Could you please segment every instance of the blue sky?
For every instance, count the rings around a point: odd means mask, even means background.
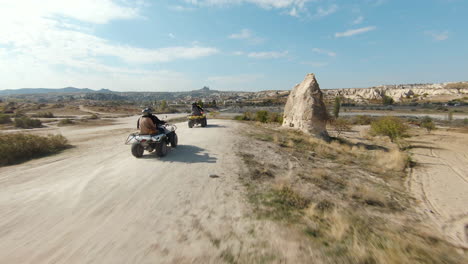
[[[290,89],[308,73],[315,72],[322,88],[365,87],[384,84],[468,81],[468,0],[212,0],[82,0],[78,1],[42,0],[0,0],[0,89],[12,89],[28,87],[58,88],[67,86],[84,87],[95,89],[105,88],[120,91],[177,91],[198,89],[206,85],[219,90],[242,90],[251,91],[275,89]]]

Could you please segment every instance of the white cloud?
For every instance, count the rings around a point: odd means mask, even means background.
[[[196,6],[227,6],[245,4],[251,4],[256,5],[264,9],[288,9],[289,11],[283,13],[295,17],[299,17],[299,12],[307,12],[306,8],[306,4],[310,2],[315,2],[318,0],[184,0],[185,3],[190,4]]]
[[[311,2],[314,0],[185,0],[185,2],[190,4],[202,6],[223,6],[228,5],[241,4],[245,3],[254,4],[266,9],[277,8],[275,9],[295,7],[302,8],[307,2]]]
[[[233,55],[240,56],[246,54],[242,51],[237,51],[233,52]]]
[[[368,26],[370,27],[365,27],[356,29],[348,30],[344,32],[335,33],[335,37],[337,38],[342,37],[348,37],[356,35],[365,33],[371,31],[375,30],[377,28],[374,26]]]
[[[140,66],[144,64],[167,62],[182,59],[194,59],[219,53],[218,49],[195,44],[188,46],[145,48],[136,47],[114,42],[94,35],[91,26],[97,24],[109,23],[114,20],[127,19],[141,19],[139,4],[130,4],[142,1],[131,2],[127,1],[117,3],[109,0],[100,0],[62,1],[55,0],[33,1],[20,0],[14,1],[0,0],[0,45],[4,45],[5,52],[0,52],[0,66],[2,75],[16,76],[16,83],[12,78],[8,84],[3,77],[0,81],[0,85],[11,88],[24,87],[28,84],[28,80],[35,80],[42,84],[47,77],[52,84],[62,79],[72,86],[83,80],[72,79],[74,75],[77,79],[83,71],[97,79],[100,75],[103,80],[110,79],[106,75],[110,74],[130,80],[130,75],[135,76],[148,76],[152,74]],[[103,57],[112,57],[122,61],[116,66],[109,66],[103,61]],[[169,73],[165,71],[157,71],[158,80],[164,80],[163,75]],[[67,75],[70,79],[63,79]],[[32,88],[38,85],[31,84]]]
[[[324,17],[330,15],[334,13],[338,10],[338,5],[334,4],[329,7],[325,9],[322,7],[318,7],[316,12],[315,17],[320,17],[318,18]]]
[[[232,39],[248,39],[252,37],[252,33],[251,30],[247,29],[242,29],[240,33],[235,33],[230,35],[229,38]]]
[[[336,53],[332,51],[327,50],[318,48],[313,48],[312,51],[319,54],[324,54],[331,57],[336,57]]]
[[[275,59],[285,57],[288,55],[288,51],[279,52],[273,51],[269,52],[252,52],[248,54],[248,57],[252,58],[261,59]]]
[[[265,39],[255,36],[254,34],[251,30],[247,29],[243,29],[238,33],[234,33],[228,36],[229,39],[245,40],[253,44],[258,44],[263,42],[264,40]]]
[[[290,16],[297,17],[299,16],[296,7],[293,7],[288,13]]]
[[[210,84],[214,84],[219,87],[225,86],[229,86],[242,84],[251,83],[259,79],[264,78],[264,76],[260,74],[242,74],[238,75],[232,75],[216,76],[208,77],[207,80]]]
[[[425,31],[424,33],[429,36],[433,38],[433,40],[438,41],[443,41],[448,39],[449,37],[449,32],[447,31]]]
[[[357,25],[362,23],[364,21],[364,17],[362,16],[358,16],[357,18],[353,20],[351,24],[353,25]]]

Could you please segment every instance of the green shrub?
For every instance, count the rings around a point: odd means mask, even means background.
[[[33,115],[33,117],[42,118],[53,118],[55,117],[53,113],[51,112],[39,112],[41,113],[37,113]]]
[[[436,127],[432,119],[428,116],[427,116],[423,118],[420,124],[420,127],[425,128],[429,134],[432,130],[436,129]]]
[[[68,119],[63,119],[58,122],[58,126],[74,125],[72,124],[76,123],[72,120],[67,118]]]
[[[265,111],[261,110],[263,111],[258,111],[256,112],[256,116],[255,120],[259,122],[266,123],[268,120],[268,111]]]
[[[383,117],[378,119],[378,120],[371,123],[371,133],[374,135],[378,135],[387,136],[391,139],[392,143],[395,139],[403,137],[408,129],[407,125],[400,119],[395,117],[389,116],[387,117]]]
[[[15,127],[28,129],[31,128],[37,128],[42,127],[42,123],[40,120],[36,119],[31,119],[28,117],[22,116],[24,117],[21,117],[15,118],[14,123]]]
[[[394,99],[392,97],[385,95],[383,95],[382,98],[382,104],[385,105],[390,105],[394,104]]]
[[[55,153],[68,147],[68,142],[66,138],[61,135],[54,135],[42,136],[26,134],[0,134],[0,166],[9,165],[14,164],[45,155]]]
[[[97,114],[96,114],[92,114],[89,119],[95,120],[100,118],[99,117]]]
[[[12,121],[9,115],[1,114],[0,115],[0,124],[7,124],[12,122]]]

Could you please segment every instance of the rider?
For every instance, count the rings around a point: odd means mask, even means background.
[[[157,130],[158,130],[162,133],[164,133],[164,129],[159,126],[167,123],[166,122],[161,120],[154,115],[152,113],[152,109],[150,108],[145,108],[142,112],[142,117],[139,118],[137,122],[137,129],[140,129],[140,134],[157,134]]]
[[[195,116],[202,116],[202,115],[204,111],[204,109],[200,107],[197,103],[193,103],[192,106],[192,115]]]

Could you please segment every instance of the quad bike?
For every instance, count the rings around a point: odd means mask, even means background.
[[[131,151],[133,155],[137,158],[141,158],[145,150],[149,152],[156,152],[157,156],[162,157],[166,155],[168,151],[168,147],[169,143],[172,148],[177,147],[178,143],[178,137],[175,131],[178,128],[174,125],[164,124],[166,125],[160,126],[164,131],[164,133],[158,130],[158,134],[152,135],[141,135],[138,133],[133,133],[128,136],[125,144],[130,145],[131,143]]]
[[[203,113],[201,116],[193,115],[188,116],[188,126],[189,128],[193,128],[194,126],[198,124],[202,126],[200,127],[206,127],[207,125],[207,119],[205,114]]]

